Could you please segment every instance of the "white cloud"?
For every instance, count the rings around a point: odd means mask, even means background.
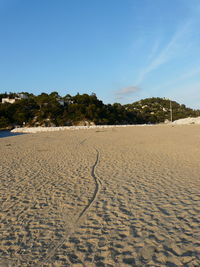
[[[182,52],[188,44],[185,40],[187,39],[188,33],[190,33],[191,24],[192,24],[190,20],[189,22],[184,25],[179,31],[177,31],[171,39],[165,46],[158,54],[158,55],[154,57],[148,65],[141,70],[137,80],[136,84],[141,84],[146,77],[146,75],[150,73],[161,66],[169,61],[174,58]],[[153,46],[152,53],[159,47],[155,46],[155,49]]]
[[[115,93],[116,94],[118,98],[123,98],[125,96],[129,96],[133,94],[134,93],[135,93],[140,90],[140,88],[136,86],[131,86],[123,88]]]
[[[158,38],[153,45],[153,46],[150,53],[148,57],[148,61],[152,60],[155,56],[158,51],[160,45],[160,41]]]
[[[181,102],[180,101],[190,107],[200,109],[199,101],[200,99],[199,94],[200,96],[200,82],[198,82],[194,83],[188,84],[184,86],[175,87],[173,91],[173,93],[171,93],[169,97],[172,98],[178,99],[178,102]]]
[[[157,91],[161,89],[169,88],[170,87],[171,89],[172,87],[171,91],[170,88],[168,91],[168,92],[173,91],[175,90],[173,88],[176,87],[176,84],[182,82],[187,82],[187,80],[194,77],[198,75],[200,75],[200,67],[199,67],[186,71],[182,74],[178,76],[177,77],[177,78],[155,88],[156,92]]]

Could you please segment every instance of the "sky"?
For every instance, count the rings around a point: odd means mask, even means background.
[[[96,93],[97,97],[105,103],[112,103],[117,102],[122,104],[131,103],[147,97],[166,97],[193,108],[200,108],[200,0],[27,0],[0,0],[0,92],[19,92],[26,91],[37,95],[43,92],[49,93],[56,90],[61,96],[68,94],[74,95],[78,93]]]

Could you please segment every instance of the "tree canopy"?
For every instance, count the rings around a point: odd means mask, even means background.
[[[138,101],[131,104],[123,105],[119,103],[109,104],[104,104],[93,92],[91,95],[85,94],[76,94],[74,97],[67,93],[63,98],[55,91],[49,94],[43,93],[37,96],[24,92],[19,94],[15,93],[8,93],[0,94],[0,100],[5,97],[10,98],[16,98],[15,103],[0,103],[0,128],[15,127],[16,125],[21,126],[60,126],[85,124],[83,123],[101,125],[106,124],[110,125],[125,124],[158,123],[163,122],[167,119],[170,119],[170,107],[169,100],[161,98],[149,98]],[[174,101],[171,101],[173,109],[173,120],[191,116],[200,116],[200,111],[189,108]],[[19,99],[20,94],[26,96],[25,98]]]

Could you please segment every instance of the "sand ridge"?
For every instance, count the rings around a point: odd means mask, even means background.
[[[190,266],[200,266],[200,175],[200,152],[199,148],[200,144],[199,126],[158,126],[154,127],[113,128],[98,130],[94,129],[86,131],[44,133],[19,136],[0,140],[1,156],[1,223],[2,229],[1,260],[4,265],[9,264],[15,266]]]

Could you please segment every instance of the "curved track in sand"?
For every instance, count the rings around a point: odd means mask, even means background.
[[[100,179],[97,177],[96,177],[95,173],[95,169],[98,164],[99,158],[99,151],[96,149],[95,149],[97,153],[96,158],[96,160],[93,166],[92,165],[91,175],[95,182],[95,190],[93,195],[88,204],[79,215],[77,221],[76,220],[77,224],[82,217],[83,217],[93,204],[95,202],[98,195],[100,191],[101,184],[102,184]]]
[[[101,132],[93,130],[89,131],[46,133],[35,135],[24,135],[0,140],[0,155],[1,159],[0,178],[0,186],[1,204],[0,208],[1,240],[0,258],[1,266],[41,266],[45,267],[62,266],[90,267],[95,266],[180,266],[189,267],[200,266],[200,181],[199,177],[200,169],[200,144],[199,127],[194,125],[177,127],[163,126],[154,127],[113,128],[113,130]]]
[[[73,234],[80,224],[85,216],[92,206],[96,200],[100,191],[102,183],[100,179],[96,176],[95,172],[95,168],[98,166],[99,160],[99,152],[95,147],[96,155],[96,159],[94,163],[91,168],[91,176],[95,183],[95,189],[93,195],[89,201],[87,205],[81,212],[78,216],[77,220],[76,220],[74,225],[69,228],[67,233],[64,238],[63,238],[51,249],[49,251],[44,259],[39,265],[39,266],[43,266],[43,264],[48,263],[52,258],[55,254],[57,250],[58,249],[62,246],[65,241]],[[79,144],[83,144],[86,140],[84,140]]]

